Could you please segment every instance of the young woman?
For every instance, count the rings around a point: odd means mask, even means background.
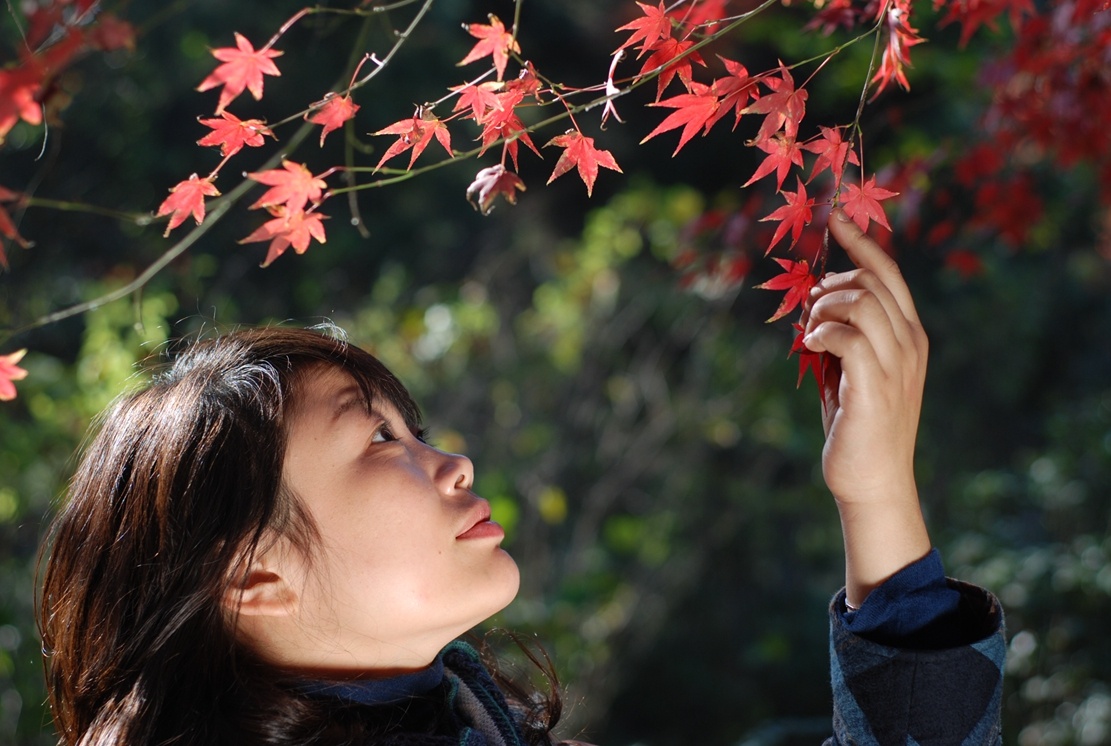
[[[145,389],[124,396],[106,415],[83,458],[53,532],[40,605],[52,709],[61,743],[71,746],[190,744],[548,744],[559,707],[508,683],[456,637],[509,604],[518,589],[518,573],[486,502],[472,492],[473,467],[465,457],[437,451],[422,440],[418,409],[398,380],[365,351],[313,331],[272,328],[238,332],[193,345]],[[907,289],[891,259],[838,211],[829,229],[860,269],[824,278],[805,304],[806,345],[836,357],[826,395],[823,471],[841,514],[846,554],[846,587],[831,604],[835,743],[997,743],[1003,644],[1001,610],[987,592],[944,579],[919,511],[912,460],[926,362],[926,340]]]

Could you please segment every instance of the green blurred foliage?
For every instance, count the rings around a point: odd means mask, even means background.
[[[843,575],[839,525],[817,467],[822,431],[812,382],[796,390],[788,327],[763,323],[778,301],[750,288],[774,272],[766,261],[740,287],[683,290],[672,262],[688,246],[690,223],[708,208],[737,209],[737,187],[757,165],[736,134],[714,133],[671,161],[674,140],[635,145],[659,118],[643,89],[620,104],[630,123],[599,135],[599,147],[612,148],[628,177],[604,173],[589,205],[571,176],[541,190],[552,163],[521,163],[531,191],[482,219],[461,198],[475,162],[357,198],[371,237],[364,241],[335,209],[327,243],[259,270],[262,248],[233,243],[259,224],[255,214],[224,220],[137,296],[12,340],[30,348],[19,398],[0,409],[0,744],[50,744],[32,606],[37,547],[89,421],[122,390],[145,380],[138,362],[161,355],[169,340],[246,323],[313,323],[330,317],[396,371],[422,402],[437,445],[470,455],[525,578],[520,596],[495,622],[539,637],[565,680],[569,728],[599,743],[815,743],[828,726],[829,705],[825,606]],[[1026,252],[984,237],[985,274],[962,279],[925,246],[902,244],[899,253],[933,343],[919,462],[924,507],[950,572],[995,590],[1007,606],[1011,647],[1005,707],[1007,744],[1111,743],[1111,531],[1111,270],[1101,244],[1093,179],[1081,169],[1044,177],[1048,211]],[[17,127],[3,152],[5,185],[41,180],[53,196],[143,212],[154,210],[170,183],[215,164],[216,154],[191,145],[204,131],[193,121],[215,98],[190,91],[212,66],[207,49],[227,44],[233,29],[261,41],[300,5],[198,2],[124,8],[144,30],[137,53],[90,59],[62,82],[74,96],[38,162],[39,134]],[[30,210],[20,229],[38,245],[10,252],[13,270],[0,278],[0,323],[10,326],[125,283],[167,247],[159,229],[82,214]],[[950,29],[920,47],[912,94],[869,109],[863,126],[876,165],[953,149],[977,124],[976,75],[998,37],[957,55]],[[367,135],[464,78],[453,66],[469,46],[457,23],[512,13],[511,2],[441,2],[360,111],[350,142],[372,160],[384,143]],[[599,81],[630,3],[581,1],[524,5],[522,44],[552,78]],[[288,61],[307,54],[314,64],[283,67],[283,78],[267,82],[267,103],[294,112],[346,77],[355,40],[381,51],[393,29],[386,14],[368,23],[314,19],[281,43]],[[746,26],[737,48],[720,50],[756,67],[781,55],[810,56],[826,42],[798,32],[799,10],[789,8]],[[866,51],[853,47],[815,87],[810,105],[836,119],[854,110]],[[340,161],[344,145],[336,132],[324,152]],[[945,186],[923,175],[922,190]]]

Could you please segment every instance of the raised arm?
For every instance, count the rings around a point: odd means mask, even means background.
[[[826,433],[822,472],[839,508],[846,554],[846,603],[858,608],[870,592],[902,568],[928,554],[931,546],[920,507],[912,465],[925,376],[928,344],[910,294],[896,263],[840,210],[835,210],[829,222],[830,235],[850,256],[857,269],[824,277],[813,290],[804,308],[805,343],[811,351],[828,353],[836,358],[827,376],[823,417]]]

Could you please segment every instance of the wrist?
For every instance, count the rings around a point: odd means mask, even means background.
[[[849,604],[859,608],[870,592],[905,567],[927,555],[932,545],[916,498],[882,502],[839,504],[845,547],[846,569],[846,597]]]

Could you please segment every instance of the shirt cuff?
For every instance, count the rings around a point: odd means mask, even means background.
[[[918,649],[940,649],[959,644],[963,637],[958,620],[960,593],[948,585],[939,552],[933,548],[925,557],[905,567],[871,592],[858,611],[847,611],[842,597],[838,606],[845,627],[854,634],[873,642],[895,647]]]

